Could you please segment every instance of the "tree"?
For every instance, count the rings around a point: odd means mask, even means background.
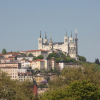
[[[48,55],[48,59],[52,59],[52,57],[57,58],[59,58],[59,55],[56,53],[51,53]]]
[[[70,83],[69,86],[67,86],[64,88],[57,89],[52,91],[50,91],[44,94],[42,98],[39,100],[100,100],[100,91],[99,93],[100,89],[98,86],[91,82],[87,80],[82,80],[84,81],[75,81]]]
[[[86,58],[83,56],[78,56],[80,61],[82,61],[86,62]]]
[[[6,49],[3,49],[2,52],[2,54],[7,54],[7,53]]]
[[[41,59],[45,58],[41,55],[38,56],[33,58],[33,60]]]
[[[33,55],[34,54],[30,53],[29,52],[28,57],[33,57]]]
[[[99,65],[100,65],[99,59],[97,59],[99,58],[95,59],[95,63]]]
[[[37,56],[38,59],[42,59],[45,58],[41,55]]]
[[[29,81],[21,82],[21,83],[17,80],[11,80],[9,76],[5,73],[0,71],[0,99],[4,99],[4,98],[8,100],[33,100],[34,98],[34,96],[31,88],[30,87]]]

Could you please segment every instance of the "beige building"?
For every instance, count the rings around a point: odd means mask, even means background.
[[[38,75],[33,76],[34,80],[38,83],[40,83],[45,80],[44,75],[36,74]]]
[[[33,77],[31,72],[27,72],[23,73],[18,73],[18,80],[21,82],[26,80],[33,81]]]
[[[11,79],[15,79],[13,80],[18,79],[18,68],[21,68],[21,64],[19,63],[0,63],[0,70],[7,73],[9,77],[10,75]]]
[[[32,61],[32,69],[45,70],[45,61],[43,59],[40,59]]]
[[[55,67],[56,66],[54,58],[52,58],[52,60],[43,59],[33,60],[31,63],[31,65],[32,69],[45,70],[50,70],[52,67],[53,71]]]
[[[27,51],[21,51],[21,53],[23,53],[27,54],[27,55],[31,53],[32,54],[34,54],[32,55],[36,57],[40,55],[41,55],[45,58],[49,57],[48,56],[48,52],[45,50],[31,50]]]

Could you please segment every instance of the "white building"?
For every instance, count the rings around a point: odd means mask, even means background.
[[[72,58],[73,58],[77,59],[78,51],[78,41],[77,34],[77,30],[75,30],[75,38],[72,37],[72,31],[71,33],[71,37],[69,37],[68,38],[67,33],[66,31],[66,36],[64,38],[64,42],[53,42],[51,37],[49,43],[46,35],[45,33],[45,39],[41,38],[41,30],[40,33],[40,38],[38,38],[38,49],[41,49],[49,51],[49,53],[51,53],[55,50],[57,50],[55,49],[61,50],[61,51],[66,53],[66,55],[68,55]]]
[[[32,54],[34,54],[32,55],[36,57],[40,55],[41,55],[45,58],[49,57],[48,56],[48,52],[45,50],[29,50],[27,51],[21,51],[21,53],[25,53],[27,55],[31,53]]]
[[[61,71],[65,66],[65,64],[63,60],[62,59],[59,63],[59,67]]]
[[[19,61],[23,59],[23,58],[28,60],[31,61],[33,60],[33,57],[17,57],[18,62]]]

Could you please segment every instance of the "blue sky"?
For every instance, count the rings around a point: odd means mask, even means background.
[[[78,41],[78,47],[79,55],[85,56],[87,59],[87,61],[94,62],[95,58],[99,58],[100,60],[100,45],[99,47],[100,39],[100,0],[0,0],[0,48],[0,53],[4,47],[8,52],[11,51],[18,51],[31,50],[38,49],[38,38],[41,30],[42,35],[43,39],[45,35],[45,32],[47,32],[47,36],[49,39],[51,35],[54,42],[63,42],[63,37],[65,36],[66,30],[67,29],[68,36],[72,35],[71,34],[71,29],[74,37],[75,35],[75,29],[77,29],[79,43]]]

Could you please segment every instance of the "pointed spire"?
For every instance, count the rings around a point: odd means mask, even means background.
[[[52,43],[52,37],[50,37],[50,43]]]
[[[47,39],[46,32],[45,33],[45,39]]]
[[[75,29],[75,37],[77,40],[77,29]]]
[[[41,30],[40,32],[40,39],[41,37]]]
[[[50,37],[50,40],[52,40],[52,37]]]
[[[72,36],[72,29],[71,31],[71,38]]]
[[[66,30],[66,38],[67,36],[67,28]]]

